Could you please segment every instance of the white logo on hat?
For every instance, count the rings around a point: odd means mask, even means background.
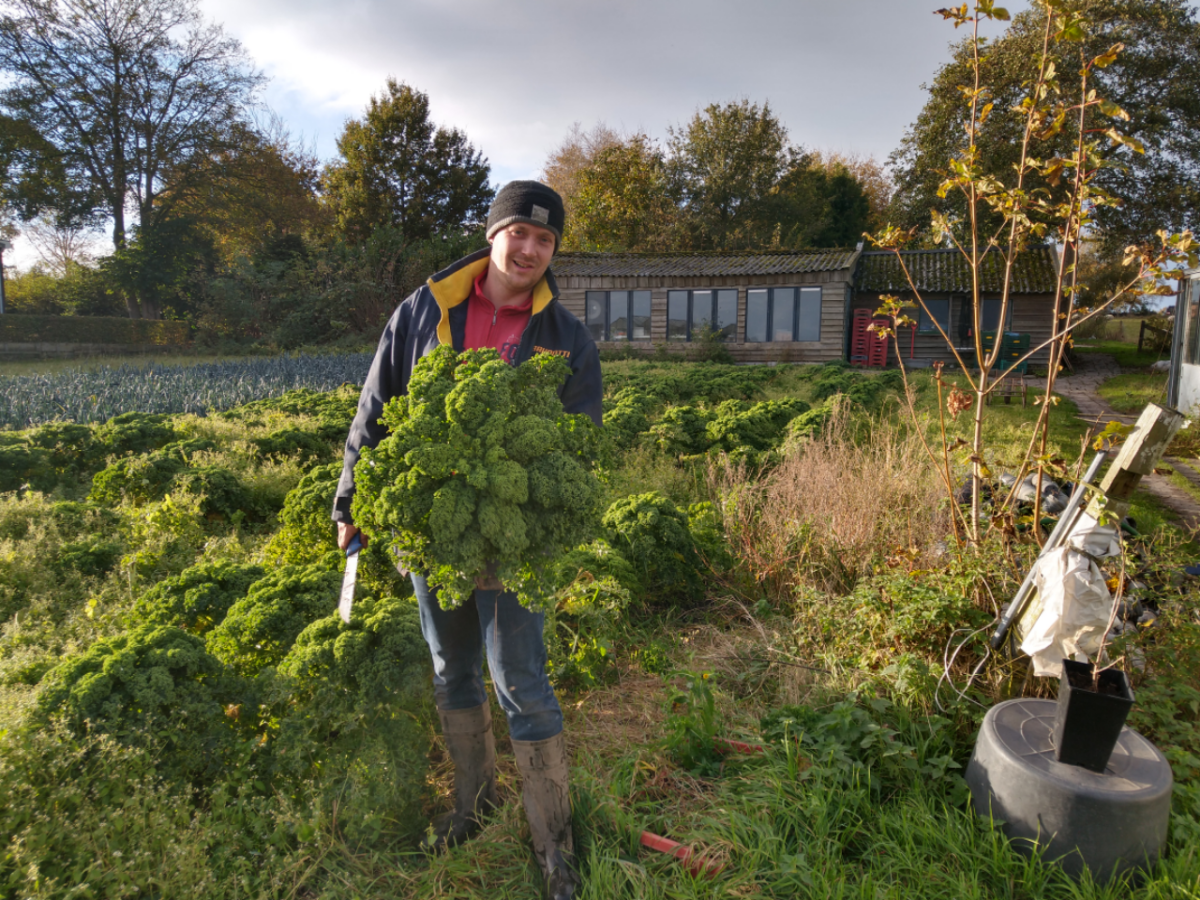
[[[532,206],[531,218],[539,222],[548,223],[549,217],[549,210],[536,204]]]

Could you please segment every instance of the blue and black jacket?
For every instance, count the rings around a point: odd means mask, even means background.
[[[451,344],[456,351],[463,352],[468,300],[476,279],[487,269],[491,248],[483,248],[436,274],[400,304],[385,328],[364,385],[345,447],[344,464],[334,503],[333,520],[351,523],[350,505],[354,492],[353,469],[362,447],[375,447],[388,433],[379,420],[384,406],[391,398],[404,394],[416,362],[442,344]],[[558,391],[565,412],[587,414],[599,426],[602,418],[602,387],[598,351],[589,330],[559,302],[557,285],[549,269],[533,290],[531,316],[513,362],[518,365],[539,352],[549,352],[566,357],[572,372]]]

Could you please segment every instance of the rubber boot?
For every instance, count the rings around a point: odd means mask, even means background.
[[[522,777],[523,802],[530,828],[534,850],[545,880],[547,897],[551,900],[571,900],[579,883],[574,859],[566,747],[562,732],[553,737],[542,741],[529,742],[513,740],[514,755]]]
[[[477,707],[460,710],[438,711],[444,737],[455,768],[455,810],[435,818],[425,845],[431,851],[440,852],[474,836],[481,828],[481,818],[496,807],[495,772],[495,746],[489,705],[485,703]]]

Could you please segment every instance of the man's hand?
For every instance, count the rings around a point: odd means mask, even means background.
[[[355,535],[360,533],[359,528],[351,524],[339,522],[337,530],[337,540],[339,548],[344,551],[348,548]],[[365,549],[368,543],[368,536],[362,533],[361,538],[362,545]]]

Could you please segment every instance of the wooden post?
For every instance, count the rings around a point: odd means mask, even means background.
[[[1140,323],[1139,337],[1137,349],[1137,353],[1141,353],[1143,348],[1143,341],[1146,329],[1146,325],[1145,320],[1141,320]]]
[[[1137,421],[1134,431],[1121,447],[1115,459],[1100,483],[1101,496],[1093,498],[1087,509],[1088,514],[1097,519],[1102,516],[1121,518],[1127,512],[1132,494],[1143,476],[1151,474],[1172,440],[1185,421],[1185,417],[1176,410],[1148,404]]]

